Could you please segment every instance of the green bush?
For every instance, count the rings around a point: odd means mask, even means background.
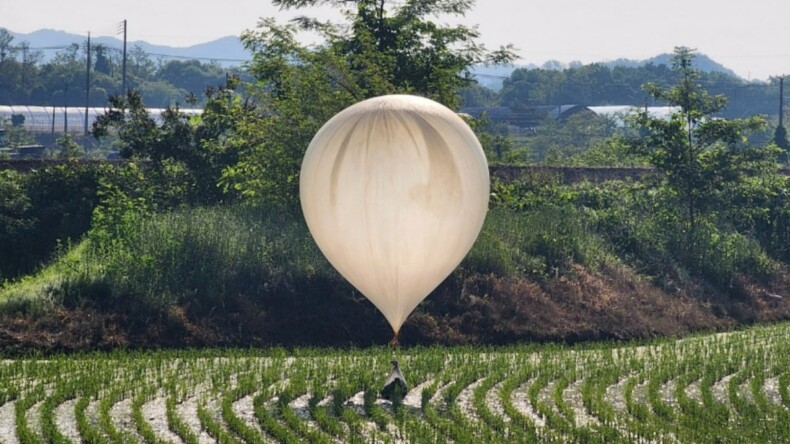
[[[30,273],[44,265],[51,259],[59,244],[78,239],[89,229],[92,211],[99,199],[97,194],[99,178],[106,173],[108,166],[90,166],[74,164],[43,168],[25,174],[12,171],[0,171],[0,267],[0,281],[14,279]]]

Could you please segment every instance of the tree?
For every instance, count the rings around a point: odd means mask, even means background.
[[[6,28],[0,28],[0,62],[2,62],[8,57],[13,57],[17,49],[11,44],[14,38]]]
[[[79,158],[83,153],[83,151],[79,144],[75,142],[69,133],[65,133],[56,140],[55,144],[58,149],[57,157],[61,159],[70,159],[68,160]]]
[[[238,147],[242,145],[237,136],[239,125],[251,122],[245,116],[257,113],[254,104],[244,100],[234,92],[237,82],[232,77],[224,88],[211,88],[206,91],[206,105],[202,115],[190,117],[181,112],[177,106],[168,108],[161,114],[161,124],[157,122],[148,112],[139,91],[132,89],[124,96],[111,96],[110,109],[104,114],[99,116],[93,126],[92,134],[98,139],[106,137],[112,130],[120,142],[120,153],[123,158],[145,160],[150,160],[155,179],[164,181],[162,189],[172,188],[174,182],[182,182],[177,185],[185,188],[180,197],[190,203],[213,203],[226,198],[217,185],[223,170],[238,161]]]
[[[321,22],[313,18],[301,17],[286,26],[265,18],[256,30],[245,32],[241,41],[254,53],[250,69],[266,89],[259,100],[268,112],[255,126],[245,126],[250,136],[262,142],[242,151],[240,163],[226,171],[222,181],[226,189],[236,189],[252,199],[271,199],[289,205],[297,204],[298,172],[301,158],[313,135],[326,121],[343,108],[364,99],[385,94],[402,93],[418,94],[438,101],[455,110],[460,106],[460,88],[473,83],[469,69],[476,63],[510,61],[514,58],[510,46],[489,53],[475,40],[479,37],[476,29],[463,26],[442,26],[427,18],[443,15],[461,15],[471,8],[473,0],[273,0],[274,5],[287,9],[299,9],[307,6],[328,5],[341,8],[346,18],[345,25]],[[296,36],[299,31],[314,31],[324,40],[317,46],[309,48],[299,43]]]
[[[163,63],[158,69],[157,76],[161,81],[169,83],[179,89],[195,94],[199,94],[208,87],[215,87],[223,84],[225,77],[225,71],[222,67],[215,63],[202,63],[197,60],[192,60],[182,61],[174,60]]]
[[[728,206],[727,191],[758,169],[761,161],[771,161],[776,154],[774,150],[753,147],[748,144],[747,133],[763,128],[767,122],[760,116],[743,119],[725,119],[712,117],[726,106],[726,98],[721,95],[712,96],[698,83],[699,73],[693,66],[694,51],[684,47],[675,48],[672,67],[679,79],[675,85],[669,88],[650,83],[645,85],[645,90],[653,97],[680,109],[667,120],[651,117],[645,110],[636,115],[635,122],[642,131],[642,138],[630,141],[637,152],[647,155],[651,164],[664,175],[664,188],[680,205],[679,215],[683,223],[683,230],[686,234],[686,244],[693,250],[701,216],[715,210],[722,210]]]
[[[129,79],[133,80],[137,82],[150,80],[154,76],[156,69],[156,64],[140,45],[134,45],[128,55],[128,60],[127,67]]]
[[[95,55],[94,69],[97,73],[101,73],[110,76],[112,73],[114,64],[109,54],[109,49],[106,45],[102,44],[96,44],[93,48]]]

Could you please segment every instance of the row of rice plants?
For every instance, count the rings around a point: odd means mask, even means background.
[[[0,410],[13,418],[0,418],[0,424],[13,424],[13,430],[0,432],[0,443],[160,443],[177,439],[186,444],[210,441],[221,443],[318,442],[529,442],[552,441],[606,442],[708,442],[721,441],[780,442],[790,439],[790,324],[777,324],[726,334],[657,341],[649,344],[594,344],[576,347],[527,345],[496,348],[416,348],[396,353],[413,390],[405,397],[386,401],[376,396],[389,370],[391,352],[383,348],[360,350],[275,349],[263,350],[197,350],[150,352],[120,352],[8,360],[0,362],[0,405],[14,406]],[[164,417],[153,422],[144,412],[156,411],[153,402]]]

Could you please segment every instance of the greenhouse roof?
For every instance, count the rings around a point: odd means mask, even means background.
[[[22,105],[6,106],[0,104],[0,120],[11,120],[13,115],[21,115],[25,118],[22,124],[28,131],[35,133],[60,133],[67,132],[75,134],[82,134],[85,129],[85,118],[86,108],[81,107],[28,106]],[[87,109],[88,121],[88,129],[92,126],[98,116],[104,114],[109,108],[92,107]],[[161,116],[166,108],[147,108],[148,112],[157,122],[161,122]],[[188,115],[196,115],[203,112],[199,109],[180,109],[178,110]]]

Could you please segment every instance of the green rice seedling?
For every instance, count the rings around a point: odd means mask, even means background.
[[[103,430],[109,437],[112,442],[119,443],[135,442],[135,440],[127,433],[120,431],[115,427],[110,414],[110,410],[112,406],[126,397],[125,389],[121,388],[113,390],[105,397],[100,400],[99,405],[99,422]]]
[[[58,429],[55,419],[54,410],[56,406],[70,399],[74,399],[76,391],[73,385],[73,381],[67,381],[56,387],[51,395],[46,398],[41,408],[41,424],[44,437],[48,443],[59,444],[70,444],[70,440],[63,435]]]
[[[275,438],[278,442],[285,443],[300,443],[299,437],[286,427],[281,424],[276,418],[274,414],[265,406],[265,402],[269,399],[270,391],[266,390],[255,396],[253,402],[254,414],[262,429],[268,434]]]
[[[495,386],[501,382],[504,378],[504,373],[500,370],[491,374],[480,383],[475,389],[473,393],[473,405],[480,419],[485,422],[486,426],[500,439],[506,439],[510,431],[507,424],[502,417],[492,412],[487,403],[487,396],[489,391],[493,390]],[[502,393],[497,393],[498,398]]]
[[[520,435],[525,437],[525,441],[530,442],[537,441],[538,437],[537,426],[533,421],[519,411],[513,403],[513,394],[516,389],[528,383],[531,377],[533,379],[536,369],[528,367],[523,369],[515,375],[505,380],[500,392],[503,408],[512,425],[513,429],[517,430]]]
[[[108,444],[110,441],[104,437],[102,433],[91,425],[87,416],[87,409],[91,398],[84,396],[79,398],[75,406],[75,416],[77,424],[77,429],[84,442],[92,444]]]
[[[16,435],[21,444],[43,444],[43,439],[30,428],[27,416],[28,410],[43,399],[45,398],[44,385],[38,385],[24,396],[18,399],[15,405]]]
[[[176,402],[173,396],[168,396],[166,399],[166,411],[168,428],[174,433],[186,444],[198,444],[198,437],[193,432],[179,416],[176,411]]]
[[[243,444],[243,442],[237,439],[223,429],[219,423],[214,420],[203,403],[198,403],[197,414],[202,427],[213,438],[220,444]]]
[[[221,413],[222,417],[229,429],[246,442],[254,444],[262,444],[264,441],[262,435],[256,430],[245,423],[241,419],[237,417],[233,411],[232,404],[243,397],[251,394],[255,391],[256,387],[252,385],[245,387],[240,387],[232,390],[223,397],[221,404]]]
[[[150,401],[156,393],[156,386],[151,386],[142,390],[133,398],[131,406],[132,415],[137,431],[147,444],[165,444],[168,442],[159,438],[145,419],[142,412],[142,405],[146,402]]]

